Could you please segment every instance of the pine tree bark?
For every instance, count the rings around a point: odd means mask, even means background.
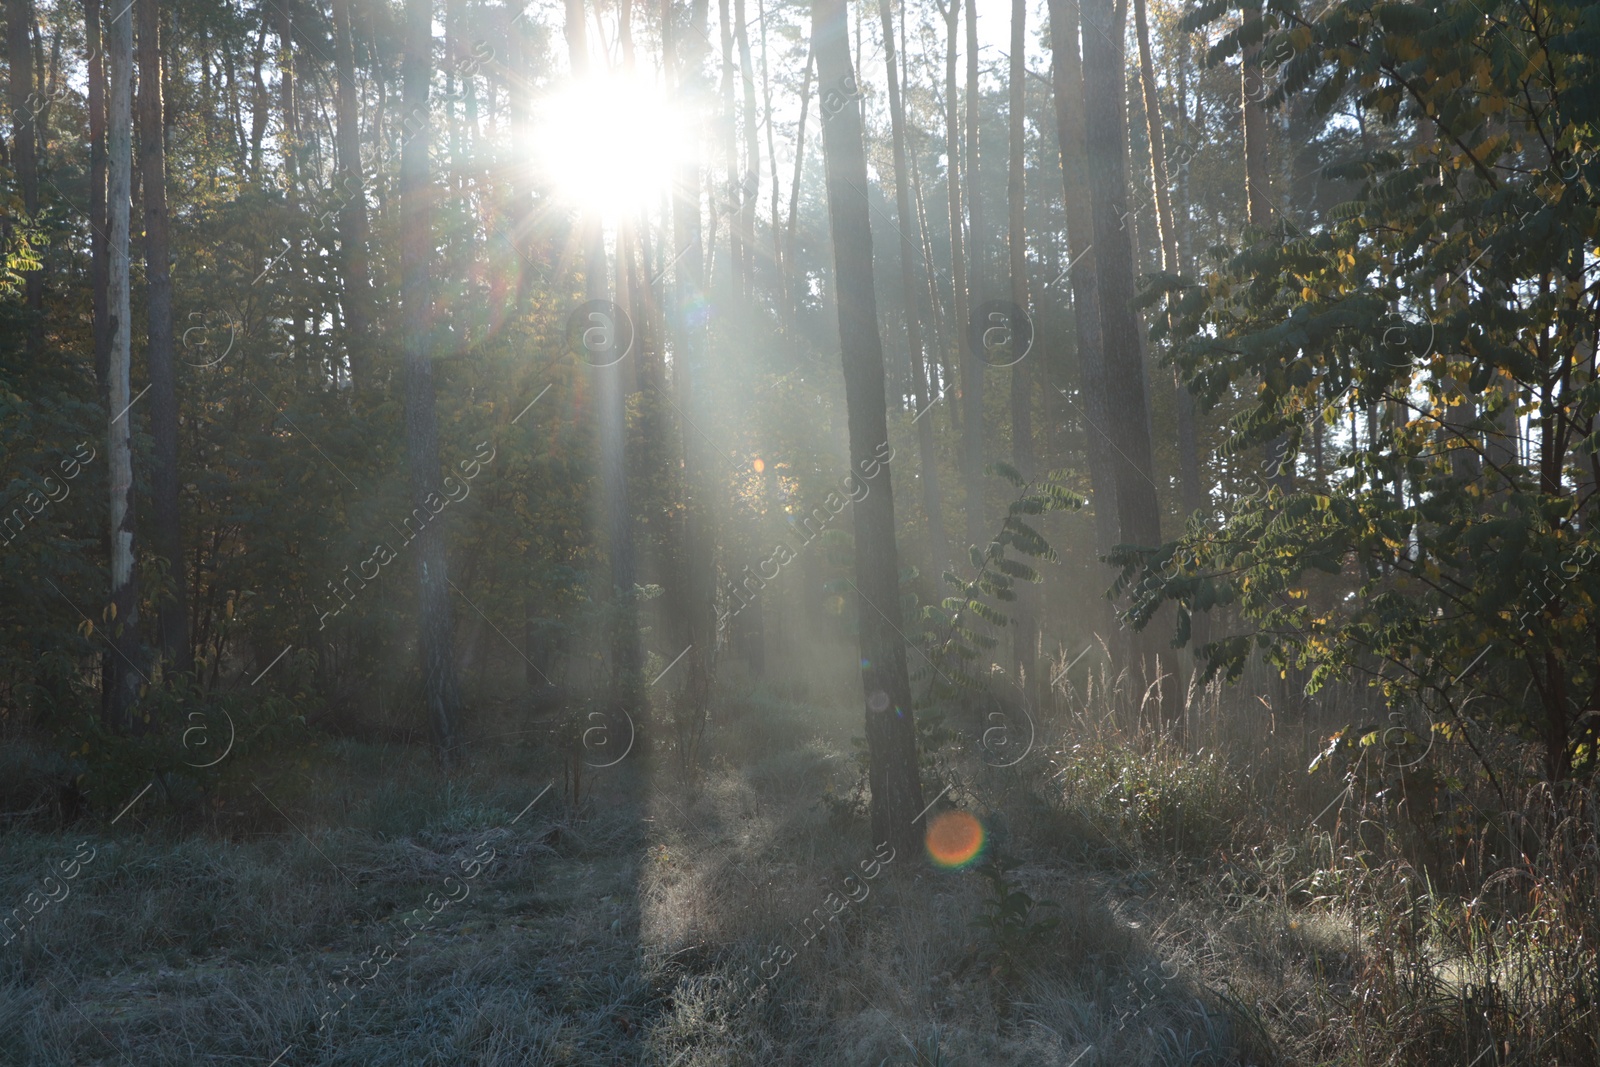
[[[1272,213],[1269,187],[1269,167],[1266,143],[1266,121],[1261,102],[1264,92],[1260,59],[1260,42],[1243,46],[1241,58],[1241,105],[1248,222],[1253,228],[1271,225]],[[1261,15],[1259,4],[1247,1],[1242,11],[1246,26],[1259,22]]]
[[[737,132],[733,58],[734,36],[729,0],[719,0],[719,19],[721,50],[721,109],[719,117],[719,145],[722,156],[722,202],[712,205],[712,235],[709,248],[711,273],[715,278],[716,267],[715,234],[720,218],[726,217],[729,230],[729,272],[732,293],[744,296],[744,282],[742,240],[740,221],[742,214],[738,168]]]
[[[1160,510],[1155,488],[1146,389],[1135,296],[1132,235],[1128,226],[1127,132],[1122,50],[1124,6],[1113,7],[1112,0],[1089,0],[1082,7],[1085,97],[1085,138],[1098,281],[1103,363],[1110,420],[1107,428],[1114,449],[1113,466],[1118,507],[1118,528],[1122,543],[1142,547],[1161,545]],[[1161,643],[1152,624],[1132,637],[1133,665],[1143,670],[1145,683],[1154,683],[1172,665],[1172,653],[1159,654]],[[1176,685],[1168,683],[1161,686],[1161,716],[1170,722],[1180,709]]]
[[[402,148],[400,182],[403,352],[406,384],[405,417],[410,489],[413,506],[430,515],[427,499],[439,499],[440,467],[432,360],[433,303],[430,264],[433,255],[430,150],[429,85],[432,74],[431,3],[427,0],[406,0],[406,31],[403,64],[404,102],[410,130]],[[420,651],[425,700],[432,737],[441,763],[448,769],[454,766],[459,738],[460,695],[453,652],[453,624],[443,532],[437,522],[425,522],[416,538]]]
[[[1031,315],[1026,254],[1025,205],[1025,100],[1026,0],[1013,0],[1011,15],[1008,124],[1008,259],[1011,303]],[[1025,358],[1011,365],[1010,397],[1012,464],[1024,478],[1032,478],[1034,462],[1029,382],[1034,364]],[[1041,694],[1034,666],[1038,640],[1037,592],[1030,584],[1019,586],[1013,609],[1013,659],[1018,678],[1036,698]]]
[[[919,251],[910,234],[921,227],[912,207],[906,144],[906,120],[896,60],[895,37],[891,0],[879,0],[879,13],[882,24],[891,120],[897,214],[899,226],[902,295],[916,404],[920,473],[924,509],[928,524],[929,550],[936,576],[952,563],[944,527],[932,419],[927,417],[930,400],[926,372],[926,359],[919,310],[921,303],[915,276],[915,262]]]
[[[346,348],[352,381],[358,389],[370,389],[373,370],[370,342],[373,319],[373,300],[368,261],[369,226],[363,169],[360,156],[361,139],[350,6],[351,0],[332,0],[336,80],[336,135],[340,177],[339,196],[341,200],[339,231],[344,288],[343,307],[346,330]]]
[[[987,299],[988,264],[987,260],[988,234],[983,217],[980,163],[981,94],[979,80],[976,0],[966,0],[966,91],[965,194],[968,213],[968,308]],[[985,365],[976,346],[969,341],[963,376],[963,406],[967,535],[969,543],[985,548],[990,535],[983,510],[985,453],[984,410]],[[958,328],[967,334],[973,330],[967,315],[962,315]],[[954,169],[958,156],[950,155],[951,165]],[[958,0],[951,0],[953,10]]]
[[[981,407],[981,373],[974,369],[979,357],[973,348],[970,324],[971,304],[967,255],[963,231],[964,215],[961,142],[956,74],[960,12],[960,0],[950,0],[947,16],[947,42],[945,78],[945,118],[946,178],[951,248],[952,284],[955,308],[954,340],[962,383],[963,431],[962,473],[966,498],[964,502],[965,532],[969,544],[978,544],[983,538],[981,519],[981,441],[973,435],[981,431],[981,409],[976,420],[973,416],[973,399],[978,396]],[[979,470],[974,469],[975,457]]]
[[[7,0],[7,46],[10,75],[8,89],[12,123],[11,163],[22,198],[24,211],[30,225],[37,223],[39,207],[38,142],[38,112],[42,106],[34,90],[33,35],[34,14],[30,0]],[[42,268],[23,273],[25,304],[29,312],[27,349],[30,359],[38,359],[43,355],[44,337],[43,301],[44,273]]]
[[[178,439],[178,402],[176,393],[170,231],[166,194],[165,121],[158,0],[136,0],[139,78],[138,107],[140,165],[144,204],[147,332],[153,462],[151,478],[154,550],[167,571],[169,589],[157,604],[157,645],[166,671],[192,672],[194,660],[188,636],[188,587],[182,542],[179,498]]]
[[[704,395],[708,374],[707,341],[702,320],[685,313],[705,296],[707,281],[700,197],[701,184],[700,149],[704,142],[704,129],[698,122],[684,134],[688,145],[676,179],[673,198],[674,266],[672,319],[674,351],[673,379],[681,414],[680,437],[685,492],[681,563],[682,613],[687,651],[685,662],[685,698],[703,706],[714,680],[718,639],[712,465],[708,447],[693,428],[705,406]],[[671,57],[675,90],[688,115],[704,115],[707,92],[702,73],[707,41],[708,0],[692,0],[688,32],[679,36],[673,23],[670,0],[663,0],[663,32],[672,36],[662,44]]]
[[[1068,229],[1069,283],[1073,295],[1074,327],[1081,382],[1082,404],[1078,414],[1085,424],[1087,456],[1093,502],[1097,555],[1106,556],[1118,542],[1118,508],[1109,410],[1102,354],[1096,251],[1089,192],[1084,109],[1085,87],[1079,49],[1079,9],[1077,0],[1050,0],[1053,89],[1064,186],[1064,203]],[[1108,602],[1101,601],[1096,622],[1105,638],[1111,639],[1117,630]]]
[[[135,525],[132,458],[130,269],[129,252],[132,163],[133,13],[126,7],[110,21],[108,56],[109,79],[108,124],[108,292],[109,382],[108,441],[111,589],[108,623],[110,648],[104,660],[102,697],[104,719],[111,729],[125,734],[137,728],[132,712],[138,696],[140,649],[134,542]]]
[[[738,226],[742,252],[740,271],[742,276],[741,289],[749,298],[754,293],[755,255],[756,240],[755,227],[760,174],[759,122],[756,100],[752,54],[747,27],[745,0],[735,0],[735,34],[740,58],[745,155]]]
[[[897,851],[913,856],[919,847],[923,802],[917,762],[914,716],[900,616],[899,576],[890,468],[883,460],[888,440],[884,368],[873,275],[867,177],[861,115],[853,99],[823,121],[824,170],[835,265],[835,290],[847,403],[852,474],[866,479],[869,489],[854,506],[855,562],[863,688],[869,756],[870,813],[873,841],[890,843]],[[848,47],[844,0],[813,0],[813,39],[821,86],[856,84]]]
[[[794,269],[797,258],[797,223],[801,185],[806,149],[807,120],[812,92],[815,59],[814,50],[808,48],[807,62],[801,90],[801,106],[796,131],[795,160],[783,244],[783,307],[791,337],[797,332],[801,297],[795,284]]]
[[[297,87],[292,9],[291,0],[280,0],[269,5],[277,19],[276,32],[279,39],[279,75],[280,147],[289,202],[293,204],[297,199],[300,144],[298,116]]]
[[[1160,518],[1152,476],[1151,443],[1144,429],[1147,404],[1140,366],[1131,233],[1126,227],[1128,191],[1126,167],[1127,139],[1120,49],[1111,43],[1121,38],[1122,28],[1112,21],[1112,0],[1087,0],[1083,7],[1084,32],[1085,140],[1093,227],[1102,343],[1101,357],[1112,424],[1106,427],[1116,453],[1113,466],[1118,504],[1118,531],[1124,542],[1148,547],[1160,544]]]
[[[1255,229],[1270,226],[1273,220],[1266,135],[1266,117],[1261,103],[1266,91],[1259,57],[1260,42],[1243,45],[1241,56],[1241,111],[1248,224]],[[1280,435],[1267,445],[1268,482],[1286,492],[1292,490],[1294,482],[1292,461],[1288,454],[1288,435]],[[1247,27],[1260,22],[1261,14],[1259,3],[1248,0],[1243,9],[1243,18]]]
[[[249,171],[252,184],[259,184],[262,174],[262,147],[269,116],[269,97],[262,75],[262,69],[265,61],[268,12],[263,11],[252,56],[252,83],[251,124],[249,150]]]
[[[1176,380],[1177,373],[1174,367],[1181,486],[1183,510],[1189,516],[1208,511],[1209,488],[1202,479],[1194,398],[1186,386]],[[1176,255],[1172,273],[1193,276],[1190,228],[1178,222],[1180,215],[1178,205],[1174,203],[1173,243]],[[1182,128],[1192,128],[1187,116],[1187,52],[1179,53],[1177,68],[1177,119]],[[1182,205],[1181,217],[1186,223],[1190,216],[1191,204],[1187,169],[1182,169],[1178,197]],[[1202,642],[1201,632],[1196,630],[1193,641],[1197,648]],[[1148,40],[1141,44],[1142,52],[1149,53]]]
[[[102,36],[100,0],[84,0],[85,22],[85,45],[87,52],[87,102],[90,148],[91,302],[93,326],[94,365],[102,402],[109,406],[109,364],[110,342],[108,299],[109,261],[107,205],[106,76]]]

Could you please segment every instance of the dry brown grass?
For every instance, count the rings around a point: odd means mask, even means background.
[[[1345,779],[1305,774],[1328,732],[1362,709],[1347,693],[1289,722],[1235,690],[1195,694],[1185,744],[1145,734],[1133,688],[1101,675],[1040,711],[1036,749],[1016,768],[987,767],[969,739],[931,757],[929,796],[982,817],[991,849],[1015,863],[1010,883],[1037,900],[1034,933],[1007,947],[977,923],[995,900],[979,872],[938,870],[919,856],[900,856],[861,880],[875,852],[853,804],[857,698],[844,674],[805,685],[723,684],[698,774],[676,773],[669,740],[587,780],[585,799],[573,806],[555,786],[514,825],[512,819],[561,769],[535,746],[482,745],[465,773],[446,781],[419,750],[338,742],[293,754],[225,797],[201,835],[150,807],[113,828],[18,829],[0,836],[0,893],[15,904],[84,838],[99,850],[64,900],[40,912],[21,941],[0,950],[0,1064],[190,1063],[321,1064],[818,1064],[1236,1065],[1593,1064],[1596,806],[1525,795],[1516,805],[1497,803],[1470,841],[1451,833],[1460,803],[1489,803],[1460,752],[1444,748],[1430,758],[1461,787],[1424,793],[1420,779],[1354,763]],[[443,911],[320,1033],[328,982],[386,942],[483,841],[498,853],[467,899]]]

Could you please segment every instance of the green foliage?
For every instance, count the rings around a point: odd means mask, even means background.
[[[1022,559],[1054,563],[1060,558],[1042,534],[1024,518],[1075,509],[1082,505],[1082,500],[1063,486],[1066,471],[1053,471],[1035,482],[1027,482],[1012,466],[996,462],[988,470],[1021,491],[1010,504],[996,537],[985,547],[968,546],[974,575],[968,580],[949,570],[941,577],[956,592],[936,604],[924,605],[921,612],[923,657],[913,663],[912,680],[927,682],[917,716],[963,691],[981,689],[979,677],[973,673],[983,656],[999,644],[994,631],[1007,627],[1011,617],[996,606],[1016,599],[1016,582],[1042,582],[1037,570]]]
[[[1134,595],[1127,618],[1142,627],[1163,602],[1177,604],[1176,641],[1188,642],[1193,612],[1237,609],[1251,630],[1219,637],[1203,647],[1208,673],[1236,677],[1256,648],[1281,669],[1309,669],[1312,691],[1335,679],[1367,679],[1388,697],[1423,705],[1441,725],[1491,724],[1542,744],[1547,778],[1593,774],[1600,720],[1600,651],[1593,639],[1600,596],[1600,569],[1584,565],[1600,551],[1594,427],[1600,404],[1595,364],[1596,264],[1589,251],[1600,232],[1595,94],[1586,87],[1599,28],[1583,8],[1441,3],[1410,7],[1341,3],[1312,10],[1276,4],[1275,24],[1299,54],[1297,71],[1320,80],[1319,107],[1354,92],[1356,106],[1417,132],[1403,144],[1351,153],[1328,174],[1352,183],[1355,198],[1306,232],[1286,217],[1236,253],[1219,252],[1201,285],[1163,283],[1174,298],[1178,364],[1189,387],[1208,405],[1242,391],[1253,403],[1231,421],[1228,449],[1241,460],[1272,441],[1286,449],[1248,486],[1216,530],[1194,522],[1180,539],[1159,549],[1121,552],[1118,591]],[[1332,472],[1308,478],[1302,456],[1315,434],[1334,437],[1362,416],[1376,432],[1350,433]]]

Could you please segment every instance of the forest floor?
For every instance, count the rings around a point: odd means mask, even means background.
[[[0,900],[20,902],[64,859],[94,855],[0,955],[0,1064],[509,1065],[961,1064],[1054,1067],[1358,1062],[1340,1007],[1361,954],[1349,924],[1334,911],[1294,905],[1285,893],[1286,837],[1241,849],[1242,809],[1265,810],[1215,756],[1165,760],[1072,743],[1065,730],[1016,767],[994,768],[955,750],[930,769],[952,785],[937,801],[979,814],[988,834],[984,853],[1014,865],[1000,880],[874,849],[852,788],[860,776],[849,741],[859,705],[750,690],[715,721],[699,774],[679,774],[667,744],[588,775],[574,804],[559,764],[533,746],[491,747],[447,780],[423,749],[328,740],[232,787],[201,834],[133,813],[120,826],[0,834]]]

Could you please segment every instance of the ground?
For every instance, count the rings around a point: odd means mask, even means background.
[[[110,828],[102,821],[0,834],[0,891],[18,904],[65,860],[94,853],[0,957],[0,1064],[506,1065],[964,1064],[1068,1067],[1353,1062],[1336,1013],[1358,951],[1335,911],[1293,906],[1286,888],[1300,859],[1273,845],[1239,851],[1243,795],[1220,760],[1088,757],[1072,723],[1045,724],[1037,749],[1015,767],[990,767],[956,742],[928,763],[929,780],[951,785],[934,804],[979,815],[988,836],[979,863],[957,871],[874,848],[852,789],[860,775],[850,740],[856,706],[757,685],[723,704],[699,772],[686,772],[663,737],[611,768],[587,770],[575,801],[560,760],[537,745],[487,747],[446,778],[423,749],[326,740],[234,787],[205,828],[179,827],[153,804]],[[998,884],[982,866],[998,857],[1008,864]]]

